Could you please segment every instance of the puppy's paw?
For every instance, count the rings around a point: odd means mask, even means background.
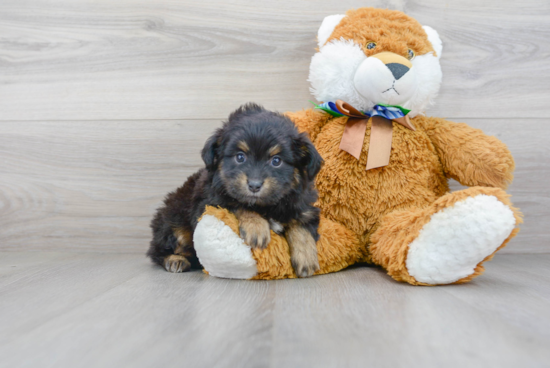
[[[270,229],[274,231],[276,234],[281,235],[284,233],[284,229],[283,225],[279,222],[271,218],[269,220]]]
[[[291,262],[297,276],[301,278],[309,277],[311,276],[320,269],[317,256],[317,251],[312,254],[307,254],[307,252],[298,252],[298,254],[294,253],[291,257]]]
[[[286,236],[290,249],[292,266],[295,272],[298,277],[310,277],[317,271],[320,269],[317,252],[316,242],[310,232],[299,224],[291,224],[287,231]]]
[[[183,256],[174,254],[169,256],[165,257],[164,262],[164,268],[169,272],[175,273],[179,273],[187,271],[191,268],[191,263]]]
[[[257,224],[245,223],[247,224],[240,223],[240,229],[241,237],[245,242],[247,244],[253,248],[265,249],[270,241],[270,233],[269,224],[265,220],[265,224],[255,223]]]
[[[247,244],[253,248],[265,249],[270,241],[270,227],[268,221],[256,213],[248,211],[241,211],[237,214],[239,221],[239,228],[241,237],[245,242]]]

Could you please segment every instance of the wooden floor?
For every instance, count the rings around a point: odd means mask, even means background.
[[[84,367],[408,367],[550,367],[550,144],[550,131],[546,117],[550,92],[550,2],[546,0],[319,0],[313,1],[271,0],[1,0],[0,5],[0,368]],[[150,239],[149,221],[164,195],[203,165],[199,153],[206,139],[237,106],[252,100],[282,112],[311,107],[307,70],[316,46],[316,31],[325,16],[364,6],[401,10],[437,30],[443,41],[443,84],[435,105],[426,114],[466,123],[506,142],[516,159],[515,181],[507,191],[526,217],[521,233],[488,264],[488,273],[467,285],[427,288],[395,283],[379,269],[360,267],[311,279],[261,282],[216,279],[199,272],[174,276],[150,265],[143,255]]]
[[[239,281],[214,278],[198,271],[184,274],[170,274],[150,264],[143,255],[123,254],[36,252],[0,252],[0,367],[285,367],[550,367],[550,255],[498,255],[487,266],[487,273],[469,284],[443,287],[416,287],[394,282],[378,268],[361,267],[304,280],[258,281]]]

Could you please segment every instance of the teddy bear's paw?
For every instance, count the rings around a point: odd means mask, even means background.
[[[194,246],[200,262],[208,273],[213,276],[224,278],[243,279],[249,279],[257,275],[257,265],[256,261],[252,256],[251,248],[227,225],[216,217],[211,215],[204,215],[198,224],[194,232]]]
[[[458,281],[473,274],[477,265],[497,250],[510,235],[517,224],[512,209],[491,195],[479,194],[458,202],[433,214],[429,222],[424,225],[418,236],[409,246],[406,264],[409,275],[413,276],[417,281],[429,284],[446,284]]]

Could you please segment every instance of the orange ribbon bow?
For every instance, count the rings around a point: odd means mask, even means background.
[[[368,121],[372,120],[369,149],[367,159],[366,170],[382,167],[388,165],[391,151],[392,139],[392,121],[381,116],[374,116],[370,117],[359,111],[349,104],[341,100],[337,100],[335,104],[340,113],[349,117],[345,127],[339,148],[349,153],[359,160],[363,145]],[[410,121],[409,117],[407,115],[392,120],[413,131],[417,130]]]

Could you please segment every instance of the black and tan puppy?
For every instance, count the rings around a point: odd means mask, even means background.
[[[190,177],[182,187],[167,195],[163,207],[159,208],[152,222],[153,237],[148,254],[152,260],[172,272],[183,272],[200,265],[193,247],[193,232],[207,205],[223,207],[233,212],[239,220],[241,236],[247,244],[253,247],[265,248],[270,240],[270,229],[279,234],[284,234],[289,244],[293,266],[299,278],[310,276],[319,269],[316,244],[318,239],[319,209],[313,206],[318,194],[314,188],[314,179],[320,169],[322,159],[306,135],[299,133],[291,120],[281,114],[268,111],[253,103],[242,106],[230,115],[228,121],[209,138],[201,153],[206,166]]]

